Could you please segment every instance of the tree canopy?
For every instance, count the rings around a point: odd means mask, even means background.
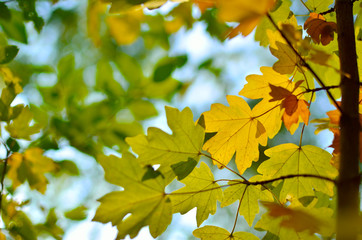
[[[62,239],[75,221],[89,220],[117,226],[117,239],[135,238],[143,227],[147,227],[152,238],[163,237],[175,214],[185,214],[196,208],[196,225],[192,235],[202,240],[237,239],[319,239],[356,240],[362,237],[360,208],[361,142],[361,102],[359,73],[361,65],[362,4],[355,0],[91,0],[86,1],[60,0],[0,0],[0,65],[1,177],[0,207],[2,224],[0,239]],[[187,52],[175,51],[175,46],[199,26],[204,27],[203,33],[216,44],[222,45],[233,39],[253,36],[265,56],[242,56],[241,52],[214,53],[196,63]],[[221,102],[197,108],[171,106],[189,93],[198,76],[203,74],[222,92],[223,98],[214,100]],[[237,69],[248,61],[258,64],[257,57],[270,59],[270,65],[260,66],[260,72],[253,72],[234,85],[236,96],[228,87],[226,69]],[[210,219],[212,215],[218,216],[223,209],[228,209],[228,225],[219,226]],[[164,112],[169,130],[149,126],[159,114]],[[314,136],[323,131],[334,137],[330,144],[318,142]],[[77,153],[77,160],[66,157],[68,152]],[[196,90],[194,100],[201,96],[201,90]],[[68,192],[74,184],[80,191]],[[202,104],[196,99],[194,105]]]

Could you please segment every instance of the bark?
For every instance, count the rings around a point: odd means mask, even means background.
[[[339,180],[337,186],[337,240],[357,240],[359,228],[358,222],[359,208],[360,203],[359,194],[359,136],[360,132],[359,113],[359,79],[357,63],[356,49],[353,20],[353,15],[352,11],[353,3],[351,0],[336,0],[335,5],[337,20],[338,41],[341,72],[346,74],[341,74],[341,83],[342,101],[341,105],[342,113],[340,121],[340,146],[341,150],[340,155],[340,159]]]

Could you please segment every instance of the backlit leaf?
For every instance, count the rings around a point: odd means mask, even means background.
[[[259,238],[252,234],[247,232],[235,232],[232,234],[225,229],[215,226],[211,226],[207,225],[205,226],[197,229],[193,231],[193,235],[196,237],[200,238],[202,240],[231,240],[258,240]]]
[[[217,132],[217,134],[210,139],[204,144],[203,149],[209,152],[215,160],[214,163],[221,167],[227,165],[235,153],[236,153],[235,161],[238,169],[241,174],[248,168],[250,167],[253,161],[257,161],[259,158],[259,153],[258,148],[259,144],[266,145],[267,139],[266,130],[262,124],[256,117],[253,111],[251,111],[246,101],[239,97],[235,96],[227,96],[230,107],[225,106],[221,104],[213,104],[210,111],[203,113],[205,120],[206,132]]]
[[[330,163],[331,155],[326,151],[315,146],[307,145],[300,148],[294,144],[289,143],[276,146],[265,151],[265,154],[271,158],[264,162],[259,166],[258,170],[264,177],[269,179],[292,174],[312,174],[325,177],[334,178],[337,176],[337,171]],[[313,196],[315,190],[325,193],[332,197],[334,193],[334,184],[324,180],[314,178],[296,177],[294,178],[284,180],[282,189],[280,193],[280,200],[283,201],[289,196],[300,198],[304,196]]]
[[[238,200],[240,201],[240,206],[239,211],[240,215],[244,216],[245,219],[248,223],[251,227],[255,217],[255,216],[259,211],[259,206],[258,201],[273,201],[273,196],[270,192],[266,190],[261,188],[261,186],[257,186],[244,184],[236,184],[236,181],[229,181],[230,188],[229,186],[224,192],[224,197],[220,207],[225,207],[229,205]],[[252,179],[249,180],[252,181]]]
[[[98,160],[104,169],[105,173],[105,179],[111,183],[122,186],[125,190],[112,192],[107,194],[100,199],[101,205],[99,206],[93,219],[94,221],[98,221],[103,223],[112,222],[112,225],[117,226],[118,232],[117,239],[122,239],[129,235],[132,239],[136,236],[143,226],[149,226],[150,233],[154,237],[159,236],[167,227],[170,224],[172,216],[172,205],[169,197],[164,192],[165,184],[165,180],[160,176],[154,179],[150,179],[145,181],[142,180],[146,170],[141,167],[133,155],[129,154],[124,154],[122,159],[112,156],[100,156]]]
[[[202,127],[194,122],[191,110],[187,108],[180,112],[179,110],[170,107],[166,107],[166,113],[168,125],[173,132],[172,136],[157,128],[149,128],[147,132],[147,136],[143,135],[139,135],[135,137],[126,138],[127,143],[131,146],[133,151],[138,154],[138,162],[142,165],[151,165],[160,164],[165,167],[182,162],[186,162],[190,159],[197,161],[199,160],[202,145],[204,140],[204,131]]]
[[[270,46],[270,50],[273,55],[279,59],[275,64],[274,62],[273,69],[277,72],[278,72],[282,74],[292,74],[297,66],[299,65],[299,58],[291,48],[289,45],[280,42],[276,42],[277,49],[271,48]]]
[[[323,16],[319,14],[312,12],[309,17],[304,24],[304,28],[311,37],[315,43],[322,43],[322,45],[326,45],[330,43],[334,38],[334,32],[337,32],[337,24],[334,22],[327,22]]]
[[[196,215],[197,225],[200,226],[202,222],[208,218],[210,214],[215,214],[217,207],[216,202],[222,200],[222,191],[219,185],[215,181],[212,173],[207,165],[202,161],[199,168],[194,168],[193,172],[184,179],[181,182],[187,186],[180,189],[169,194],[171,198],[173,207],[173,212],[179,212],[182,214],[184,214],[196,207],[197,211]]]

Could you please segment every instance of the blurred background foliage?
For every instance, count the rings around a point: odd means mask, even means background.
[[[230,26],[218,21],[216,9],[208,9],[198,1],[170,2],[158,9],[161,1],[134,1],[138,4],[123,0],[0,0],[0,78],[1,162],[0,166],[1,186],[1,228],[0,239],[54,239],[71,238],[68,233],[78,221],[90,221],[97,205],[96,199],[115,187],[104,181],[103,173],[95,159],[98,154],[120,154],[129,148],[124,139],[144,132],[146,127],[157,122],[164,113],[163,105],[167,104],[182,108],[190,105],[196,118],[214,102],[219,101],[225,102],[225,94],[237,94],[241,87],[241,80],[248,74],[257,71],[259,66],[271,64],[273,60],[264,48],[254,48],[259,44],[249,37],[243,40],[238,39],[224,43],[225,35]],[[289,14],[290,1],[284,0],[277,5],[275,16]],[[93,238],[99,240],[100,224],[94,225]],[[257,29],[254,37],[264,46],[262,32]],[[259,28],[272,28],[265,23]],[[173,233],[165,233],[165,240]],[[228,224],[228,220],[219,221],[219,223]],[[170,231],[176,230],[171,224]]]

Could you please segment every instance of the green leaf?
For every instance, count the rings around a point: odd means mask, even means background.
[[[170,77],[173,71],[177,68],[179,68],[183,66],[187,61],[187,55],[184,55],[176,57],[163,59],[157,64],[153,76],[153,81],[156,82],[161,82],[165,80]]]
[[[337,175],[337,170],[330,164],[331,154],[320,148],[314,146],[308,145],[300,147],[294,144],[289,143],[276,146],[265,151],[265,154],[271,158],[261,164],[258,169],[258,172],[262,174],[265,179],[270,179],[292,174],[311,174],[319,176],[328,177],[334,179]],[[283,187],[280,194],[280,200],[284,201],[288,195],[298,198],[306,196],[314,196],[314,190],[326,193],[330,196],[333,196],[334,190],[334,183],[323,180],[314,178],[296,177],[295,178],[285,179],[283,183]]]
[[[207,165],[203,162],[201,162],[200,168],[195,168],[192,173],[183,180],[181,182],[186,185],[186,186],[170,194],[173,206],[173,212],[179,212],[183,215],[195,207],[197,207],[197,215],[196,213],[197,226],[200,226],[202,222],[208,218],[210,214],[215,214],[217,207],[217,200],[221,201],[223,196],[222,191],[220,187],[214,180],[213,174]]]
[[[99,200],[101,204],[97,210],[93,220],[104,223],[111,222],[116,225],[119,232],[117,238],[124,239],[128,234],[132,239],[136,236],[142,227],[149,226],[150,233],[154,238],[160,235],[167,227],[170,224],[172,216],[172,205],[169,197],[164,193],[165,181],[161,176],[154,179],[143,181],[142,180],[146,170],[140,166],[133,155],[126,153],[121,159],[114,156],[102,156],[97,159],[104,169],[105,173],[105,179],[109,182],[123,187],[125,191],[120,191],[112,192],[104,196]]]
[[[135,137],[130,137],[126,138],[126,142],[131,146],[133,151],[138,154],[138,162],[142,165],[152,165],[159,164],[164,167],[179,163],[180,162],[187,162],[190,158],[198,161],[200,157],[201,148],[203,144],[204,136],[204,131],[202,127],[194,123],[192,113],[190,109],[186,108],[182,111],[170,107],[166,107],[166,113],[168,125],[173,132],[172,136],[157,128],[149,128],[147,132],[147,136],[143,135],[139,135]]]
[[[199,238],[202,240],[228,240],[226,239],[233,240],[258,240],[258,238],[254,235],[250,233],[246,232],[235,232],[231,234],[225,229],[215,226],[205,225],[207,226],[194,230],[193,233],[194,236]]]
[[[316,12],[319,13],[324,11],[329,10],[329,7],[332,3],[333,5],[334,0],[309,0],[305,2],[305,4],[312,12]]]
[[[140,100],[135,100],[130,103],[129,108],[134,116],[136,120],[143,120],[152,117],[157,116],[157,112],[158,113],[155,107],[150,101]]]
[[[240,215],[244,216],[245,219],[248,223],[251,227],[255,217],[255,216],[259,211],[259,206],[258,201],[273,201],[273,195],[269,191],[261,189],[261,186],[257,186],[242,184],[236,184],[236,181],[229,181],[230,188],[229,186],[224,192],[224,197],[220,207],[225,207],[229,205],[238,200],[240,200],[240,206],[239,211]],[[252,179],[249,180],[252,181]]]
[[[8,63],[13,60],[16,56],[19,50],[17,46],[12,45],[8,45],[10,46],[0,47],[0,64],[4,64]]]
[[[64,216],[69,219],[79,221],[83,220],[87,218],[87,212],[86,214],[87,208],[84,206],[80,206],[78,207],[73,209],[69,211],[65,212]]]
[[[7,6],[6,6],[4,2],[0,2],[0,19],[2,19],[6,21],[9,21],[11,18],[11,13]]]
[[[30,107],[25,107],[17,118],[16,118],[9,124],[5,127],[6,129],[9,133],[11,137],[16,138],[20,138],[28,140],[30,140],[30,136],[37,133],[41,130],[41,128],[40,124],[35,124],[30,126],[30,122],[32,121],[33,117],[33,115],[29,108]]]
[[[171,165],[171,167],[173,171],[177,177],[179,181],[183,179],[189,175],[195,167],[197,165],[197,161],[191,158],[190,158],[186,161],[181,162]]]
[[[11,21],[7,21],[3,19],[0,18],[0,24],[8,37],[20,42],[23,43],[27,44],[27,35],[26,31],[21,12],[15,11],[11,11]]]

